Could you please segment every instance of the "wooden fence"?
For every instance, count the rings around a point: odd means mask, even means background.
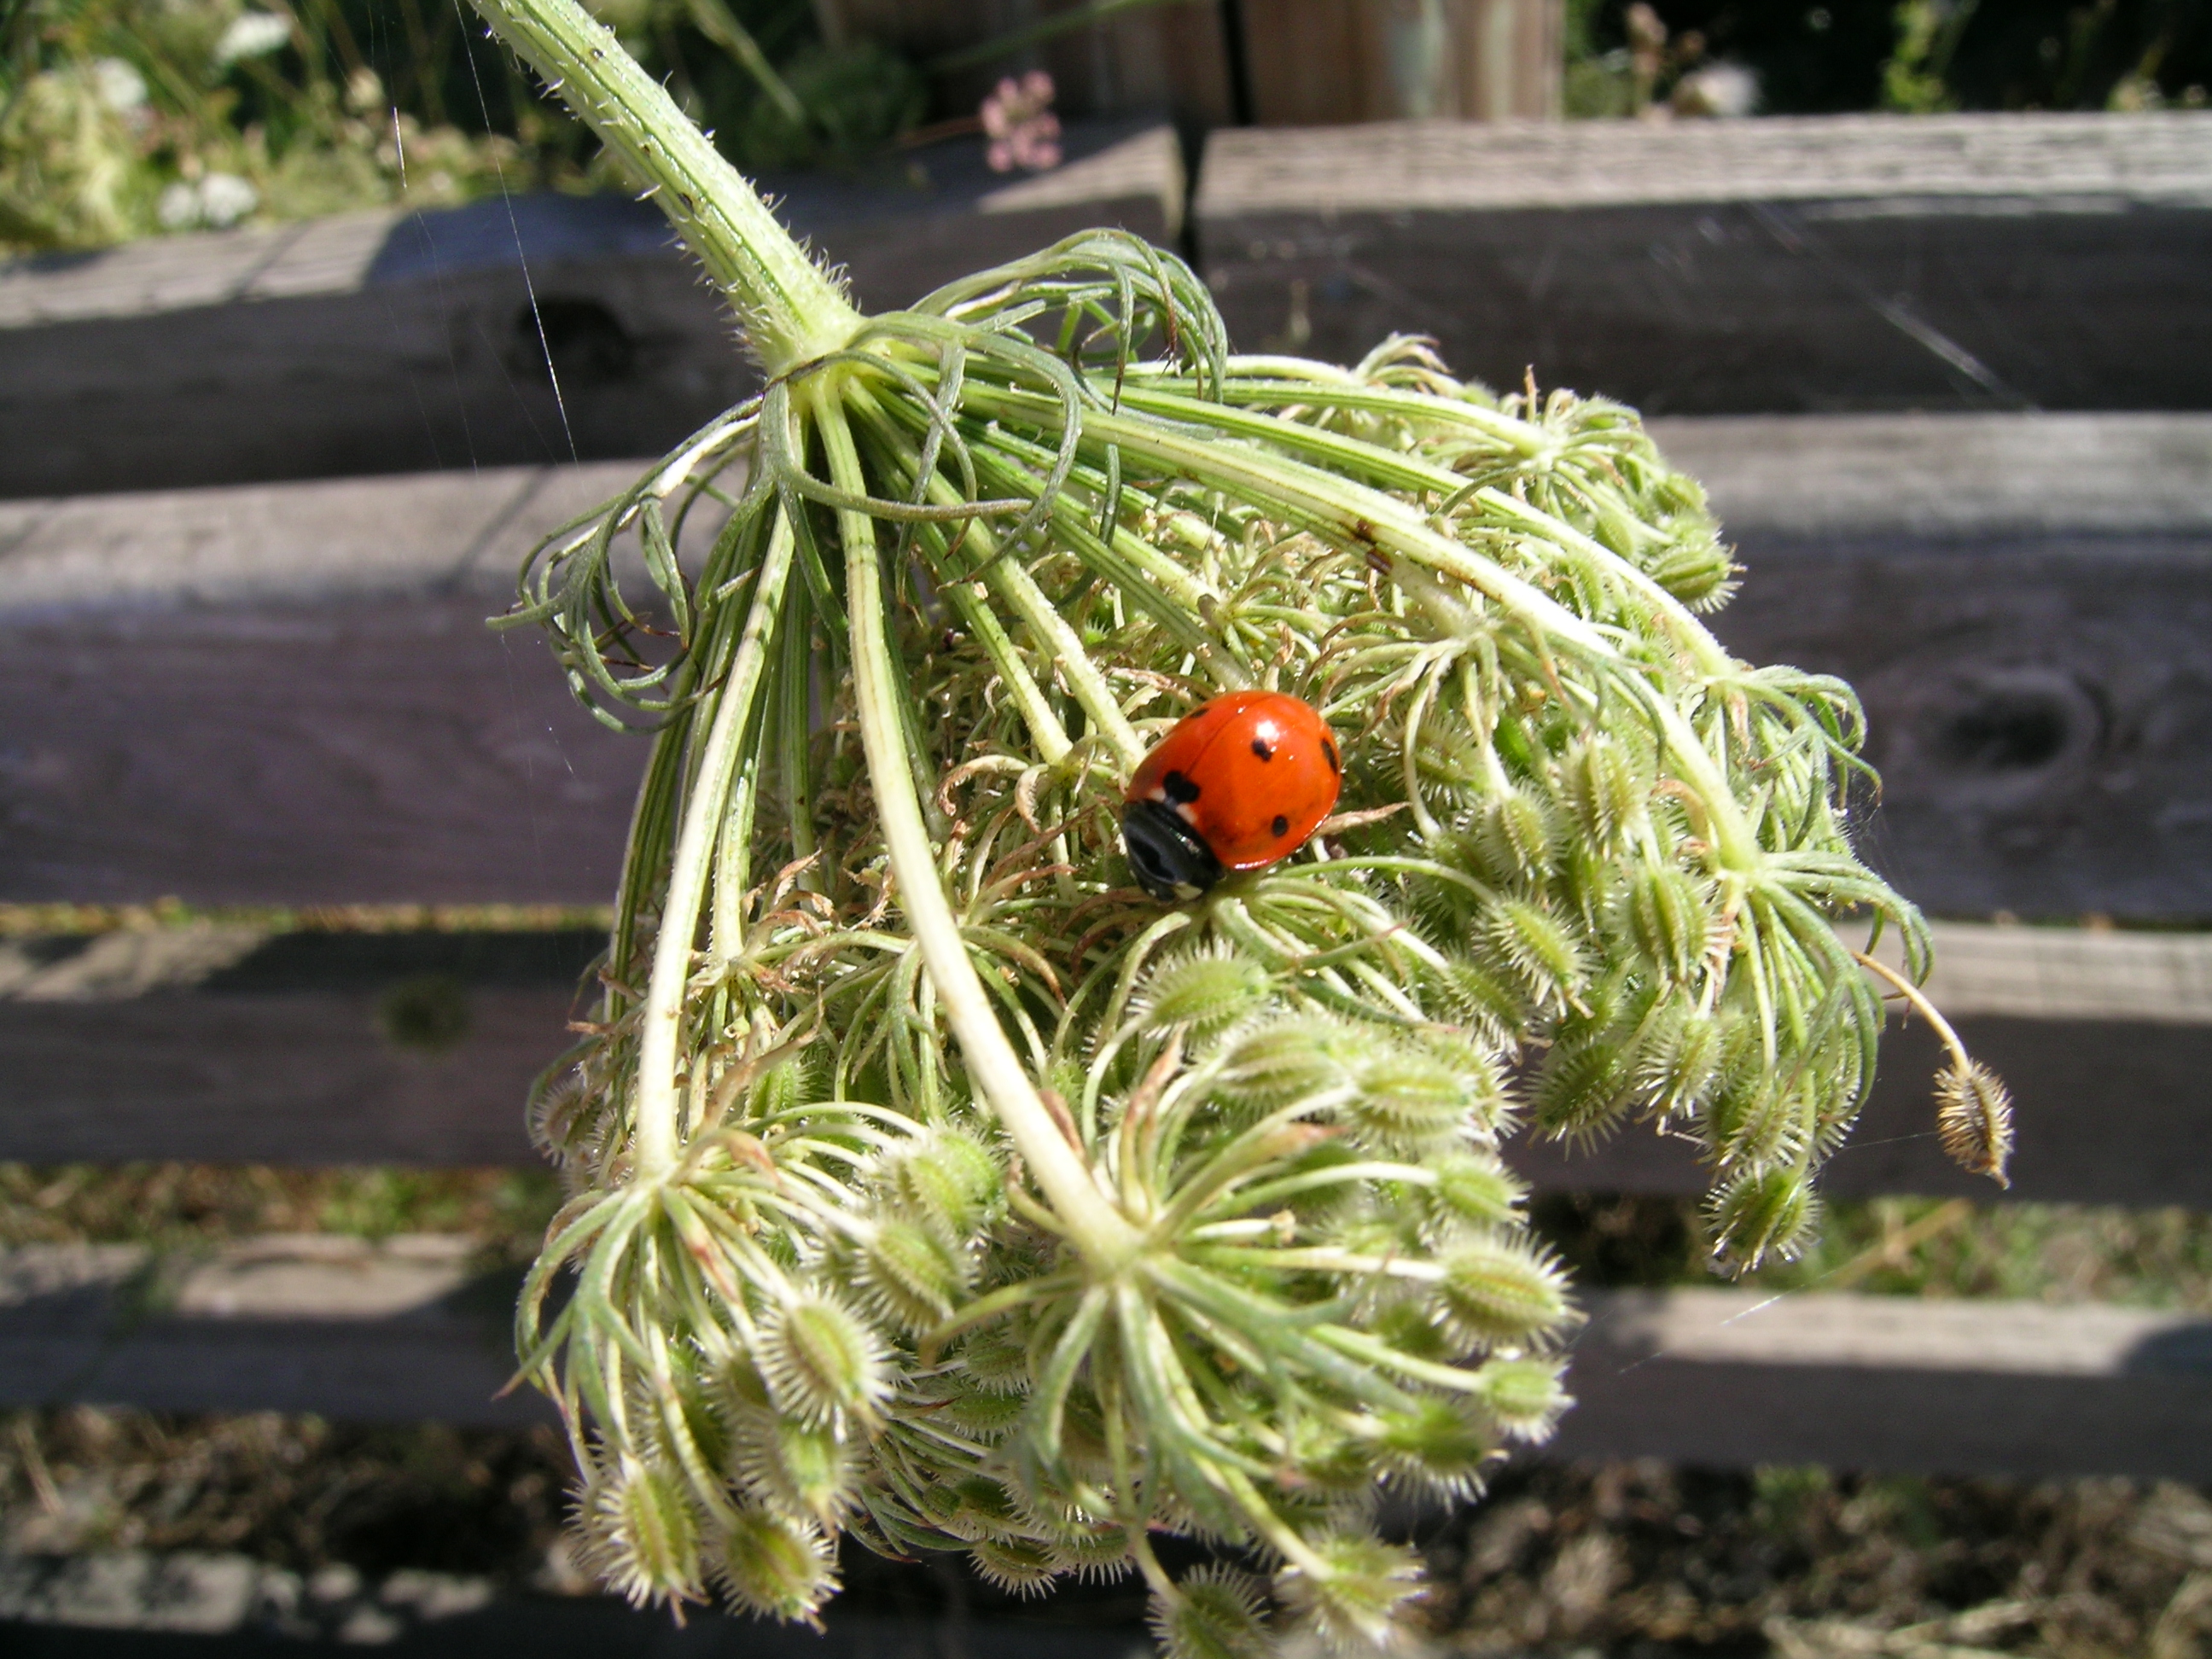
[[[297,478],[404,468],[424,419],[370,397],[345,443],[304,461],[283,440],[349,420],[348,385],[468,384],[356,338],[351,368],[325,363],[311,337],[388,301],[358,254],[303,296],[263,298],[246,267],[343,238],[313,227],[265,240],[155,245],[102,260],[0,274],[0,902],[592,904],[609,895],[642,748],[580,715],[538,642],[484,630],[532,534],[629,476],[627,463],[542,465],[542,448],[472,471]],[[2141,319],[2114,317],[2103,344],[2122,397],[2157,412],[1970,412],[1939,382],[1939,414],[1808,414],[1749,353],[1738,379],[1706,362],[1703,407],[1781,410],[1659,422],[1661,442],[1709,482],[1751,574],[1720,630],[1739,652],[1850,674],[1866,696],[1888,793],[1870,832],[1875,858],[1939,915],[2052,922],[2099,912],[2169,930],[1947,923],[1936,992],[2021,1097],[2017,1199],[2212,1208],[2212,936],[2171,929],[2212,918],[2212,416],[2186,408],[2191,333],[2172,302],[2169,344],[2139,364]],[[587,933],[289,932],[213,926],[0,939],[0,1158],[492,1165],[526,1161],[518,1100],[560,1035]],[[1808,1295],[1779,1300],[1720,1289],[1590,1295],[1561,1453],[1950,1472],[2212,1476],[2212,1321],[2149,1310]],[[270,1238],[182,1261],[115,1246],[18,1249],[0,1259],[0,1403],[88,1398],[179,1409],[260,1407],[483,1423],[529,1421],[534,1401],[491,1399],[505,1364],[499,1282],[442,1242]],[[1934,1052],[1919,1028],[1895,1030],[1875,1102],[1828,1182],[1836,1194],[1981,1192],[1933,1155],[1922,1085]],[[1534,205],[1407,213],[1395,246],[1352,260],[1385,291],[1415,292],[1498,214],[1546,213],[1561,246],[1601,246],[1608,214],[1568,169],[1517,185]],[[968,200],[917,213],[903,235],[963,264],[1121,204],[1164,234],[1180,182],[1094,187],[1068,174],[1064,201],[994,218]],[[1686,1193],[1700,1173],[1668,1143],[1631,1135],[1580,1160],[1523,1147],[1523,1168],[1541,1188]],[[737,387],[718,324],[689,323],[605,441],[663,436],[647,404]],[[1262,263],[1221,253],[1233,169],[1217,161],[1199,198],[1199,244],[1250,345],[1279,313],[1244,306]],[[2136,235],[2136,210],[2059,213],[2045,195],[2016,216],[2061,230],[2061,253],[2017,275],[2061,311],[2075,249]],[[1808,210],[1786,171],[1728,181],[1729,138],[1701,176],[1674,183],[1667,212]],[[407,291],[429,338],[456,340],[520,301],[431,283]],[[567,267],[560,294],[624,320],[644,278],[616,255]],[[177,362],[222,364],[224,340],[259,340],[262,394],[195,386]],[[1302,216],[1280,191],[1268,210],[1292,246],[1328,245],[1350,211],[1316,189]],[[1711,293],[1683,325],[1782,339],[1781,302],[1729,307]],[[2212,132],[2179,118],[2107,173],[2183,178],[2164,145]],[[1905,201],[1942,195],[1941,170],[1896,163],[1882,185]],[[2074,127],[1931,125],[1964,148]],[[1622,307],[1591,337],[1635,345],[1643,303],[1624,277]],[[1877,339],[1918,337],[1863,295],[1851,315]],[[1174,151],[1142,134],[1100,146],[1118,168]],[[830,247],[863,270],[900,270],[858,230]],[[1915,222],[1937,240],[1983,223],[1964,213]],[[2018,353],[2067,354],[2021,322]],[[166,415],[119,418],[132,388]],[[2142,210],[2185,227],[2202,205]],[[238,256],[222,283],[204,276],[218,250]]]

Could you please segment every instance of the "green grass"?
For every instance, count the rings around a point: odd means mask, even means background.
[[[176,1163],[121,1165],[0,1164],[0,1247],[39,1243],[122,1242],[184,1249],[227,1239],[281,1232],[325,1232],[374,1238],[421,1232],[464,1234],[476,1239],[490,1259],[520,1261],[532,1256],[562,1193],[550,1171],[494,1170],[412,1170],[380,1168],[308,1170]]]

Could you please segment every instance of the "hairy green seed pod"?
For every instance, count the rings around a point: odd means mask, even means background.
[[[1553,810],[1546,800],[1524,786],[1514,786],[1493,796],[1478,811],[1473,828],[1462,844],[1462,855],[1473,873],[1490,885],[1516,888],[1540,884],[1553,865],[1559,834]]]
[[[917,1219],[894,1215],[880,1218],[860,1255],[859,1289],[867,1308],[890,1323],[915,1333],[933,1328],[951,1316],[973,1278],[973,1263],[963,1249],[949,1243],[941,1231]]]
[[[972,1543],[988,1539],[1023,1536],[1027,1529],[1016,1503],[1003,1484],[985,1475],[970,1474],[941,1486],[936,1492],[943,1503],[939,1522],[949,1534]]]
[[[1623,920],[1630,937],[1656,971],[1662,986],[1687,986],[1696,979],[1708,956],[1714,929],[1714,920],[1705,890],[1688,873],[1674,866],[1644,865],[1632,874],[1624,896]]]
[[[1520,1001],[1502,975],[1462,957],[1449,957],[1431,973],[1443,1012],[1501,1041],[1517,1031],[1525,1013]]]
[[[1327,1504],[1351,1494],[1364,1494],[1375,1477],[1376,1447],[1371,1441],[1354,1437],[1342,1424],[1315,1416],[1300,1418],[1287,1428],[1281,1460],[1297,1477],[1292,1484],[1306,1496]]]
[[[890,1389],[881,1343],[858,1316],[827,1296],[817,1292],[801,1296],[775,1311],[762,1324],[758,1361],[777,1407],[810,1423],[831,1422],[846,1414],[872,1420]]]
[[[1497,1239],[1462,1243],[1445,1255],[1436,1295],[1449,1330],[1464,1351],[1526,1345],[1541,1338],[1565,1322],[1569,1315],[1564,1273],[1553,1261],[1530,1246]]]
[[[1938,1133],[1946,1152],[1963,1170],[1995,1177],[2001,1186],[2009,1186],[2006,1170],[2013,1145],[2012,1106],[2008,1089],[1996,1073],[1976,1061],[1960,1065],[1955,1060],[1937,1079]]]
[[[1734,1171],[1764,1170],[1793,1163],[1806,1146],[1809,1129],[1802,1089],[1790,1087],[1761,1070],[1729,1074],[1709,1100],[1704,1114],[1705,1132],[1723,1167]]]
[[[809,1516],[827,1528],[834,1528],[849,1509],[854,1495],[854,1450],[832,1425],[807,1423],[774,1410],[750,1411],[732,1420],[733,1459],[738,1483],[767,1506]]]
[[[1734,563],[1731,549],[1721,542],[1709,526],[1686,526],[1676,540],[1647,566],[1650,573],[1670,594],[1697,612],[1718,609],[1733,595],[1741,568]]]
[[[742,1115],[757,1121],[786,1113],[809,1099],[817,1097],[812,1068],[803,1054],[792,1056],[765,1070],[745,1091],[745,1106]]]
[[[601,1099],[580,1066],[570,1066],[533,1088],[528,1100],[527,1127],[533,1148],[563,1170],[588,1164],[602,1140]]]
[[[997,1161],[978,1139],[961,1130],[938,1126],[886,1163],[884,1170],[884,1187],[904,1205],[933,1222],[951,1242],[965,1240],[986,1224],[1004,1203],[1004,1175]]]
[[[1539,1442],[1547,1437],[1559,1416],[1572,1402],[1561,1386],[1565,1366],[1561,1361],[1534,1358],[1491,1358],[1476,1370],[1477,1397],[1503,1434],[1525,1443]]]
[[[1563,1037],[1553,1043],[1539,1071],[1532,1098],[1534,1121],[1547,1136],[1583,1146],[1600,1140],[1618,1127],[1629,1103],[1632,1072],[1622,1039],[1600,1031]]]
[[[1636,1061],[1635,1086],[1638,1097],[1650,1111],[1662,1120],[1694,1115],[1702,1108],[1720,1072],[1725,1040],[1723,1021],[1684,999],[1663,1006],[1649,1023]]]
[[[810,1620],[839,1588],[833,1553],[823,1532],[811,1522],[764,1510],[744,1510],[720,1536],[714,1562],[714,1580],[732,1601],[754,1613],[786,1622]]]
[[[1018,1425],[1027,1403],[1024,1395],[957,1385],[943,1408],[942,1416],[969,1437],[987,1444],[994,1444],[1012,1432]]]
[[[1051,1547],[1040,1540],[1021,1536],[986,1537],[973,1544],[969,1558],[979,1577],[999,1590],[1024,1598],[1043,1595],[1060,1570]]]
[[[1193,1570],[1176,1588],[1171,1600],[1155,1589],[1151,1599],[1148,1623],[1164,1659],[1266,1659],[1273,1649],[1264,1616],[1266,1595],[1259,1579],[1222,1564],[1209,1564]]]
[[[1425,1160],[1437,1179],[1431,1191],[1435,1206],[1447,1216],[1458,1221],[1504,1228],[1520,1223],[1519,1207],[1527,1193],[1526,1186],[1492,1154],[1461,1152]]]
[[[1159,1033],[1182,1025],[1200,1033],[1218,1030],[1256,1011],[1273,992],[1273,977],[1261,963],[1238,953],[1206,951],[1171,962],[1153,971],[1139,994],[1136,1005],[1147,1029]]]
[[[1018,1318],[1010,1316],[969,1333],[961,1346],[959,1355],[966,1376],[985,1390],[1012,1395],[1025,1394],[1030,1386],[1030,1357]]]
[[[1120,1526],[1086,1522],[1054,1531],[1048,1541],[1056,1573],[1083,1583],[1108,1583],[1125,1577],[1133,1566],[1127,1534]]]
[[[1417,1152],[1449,1139],[1464,1126],[1474,1103],[1465,1080],[1438,1059],[1408,1046],[1394,1045],[1359,1059],[1352,1068],[1352,1093],[1343,1114],[1360,1136],[1387,1149]]]
[[[1468,1032],[1432,1030],[1416,1033],[1410,1040],[1420,1052],[1440,1063],[1457,1079],[1467,1105],[1462,1126],[1483,1140],[1492,1141],[1505,1128],[1511,1111],[1499,1046]]]
[[[1486,1427],[1455,1402],[1431,1397],[1419,1401],[1412,1409],[1379,1413],[1377,1439],[1389,1472],[1404,1484],[1418,1491],[1453,1502],[1475,1495],[1481,1488],[1485,1471],[1498,1452]]]
[[[1818,1221],[1819,1200],[1805,1172],[1789,1168],[1777,1168],[1747,1174],[1715,1193],[1710,1201],[1717,1249],[1747,1270],[1769,1255],[1792,1261],[1810,1240]]]
[[[1331,1651],[1347,1653],[1392,1644],[1396,1613],[1419,1591],[1419,1561],[1411,1550],[1370,1535],[1340,1533],[1310,1540],[1309,1546],[1320,1562],[1318,1571],[1299,1565],[1286,1567],[1277,1577],[1278,1592]]]
[[[1610,852],[1619,848],[1644,818],[1650,781],[1642,776],[1620,744],[1608,735],[1599,734],[1572,744],[1560,761],[1562,792],[1583,841],[1594,850]]]
[[[680,1471],[621,1453],[599,1464],[589,1472],[579,1506],[586,1559],[607,1583],[634,1606],[697,1598],[701,1593],[698,1513]]]
[[[1534,902],[1508,897],[1494,902],[1486,916],[1485,941],[1501,966],[1522,986],[1529,1000],[1540,1006],[1556,1004],[1572,997],[1587,978],[1587,964],[1582,944],[1570,925]]]
[[[1347,1078],[1339,1054],[1347,1035],[1345,1026],[1326,1017],[1303,1016],[1271,1021],[1239,1036],[1223,1055],[1212,1079],[1212,1093],[1224,1100],[1257,1109],[1268,1109],[1296,1101],[1329,1095],[1343,1088]]]

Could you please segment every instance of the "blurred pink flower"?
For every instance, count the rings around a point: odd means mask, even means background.
[[[984,131],[991,141],[988,154],[988,164],[994,172],[1005,173],[1018,168],[1035,172],[1055,167],[1062,159],[1060,122],[1050,108],[1056,92],[1051,76],[1042,70],[1030,70],[1018,82],[1011,77],[1000,80],[995,90],[984,100],[979,113]]]

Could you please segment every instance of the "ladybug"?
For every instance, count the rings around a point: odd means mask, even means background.
[[[1257,869],[1276,862],[1303,846],[1335,804],[1340,787],[1341,757],[1331,730],[1316,709],[1292,696],[1275,692],[1239,691],[1213,698],[1182,720],[1139,764],[1127,793],[1121,828],[1129,864],[1144,890],[1165,903],[1197,898],[1227,872]]]

